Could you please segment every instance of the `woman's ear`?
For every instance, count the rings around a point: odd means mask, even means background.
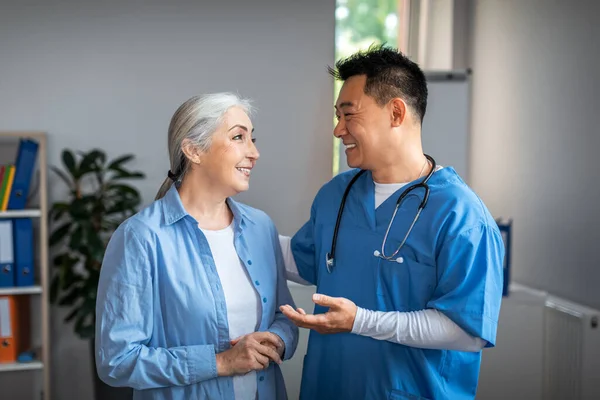
[[[198,147],[193,144],[189,139],[184,139],[182,143],[182,150],[185,155],[192,163],[196,164],[200,164],[201,162],[201,153],[198,148]]]
[[[402,99],[398,98],[394,98],[390,101],[391,115],[391,121],[393,127],[398,127],[404,122],[406,115],[407,108],[405,103]]]

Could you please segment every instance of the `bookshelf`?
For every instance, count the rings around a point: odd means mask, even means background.
[[[5,373],[11,373],[18,374],[2,380],[2,392],[11,394],[11,387],[4,386],[8,383],[17,385],[26,382],[31,382],[33,378],[23,378],[22,374],[40,374],[41,380],[41,393],[35,393],[33,399],[51,400],[50,383],[50,358],[49,279],[48,228],[47,147],[47,135],[43,132],[10,132],[0,131],[0,149],[17,148],[19,139],[28,138],[36,141],[38,145],[37,159],[31,186],[37,188],[35,208],[29,208],[22,210],[9,210],[0,212],[0,220],[5,219],[31,218],[35,220],[34,241],[36,245],[34,249],[36,266],[35,271],[35,286],[9,287],[0,288],[0,296],[29,296],[29,304],[31,311],[31,344],[39,347],[39,353],[34,361],[24,362],[0,363],[0,379],[4,378]],[[3,154],[2,162],[15,162]],[[33,394],[33,388],[29,383]]]

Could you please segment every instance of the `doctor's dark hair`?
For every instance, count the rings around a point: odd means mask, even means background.
[[[422,123],[426,111],[428,90],[425,75],[418,65],[397,50],[383,45],[373,45],[366,50],[358,52],[345,59],[337,61],[334,68],[328,67],[329,73],[336,79],[343,81],[358,75],[366,75],[367,79],[365,84],[364,93],[374,98],[379,105],[383,106],[394,98],[401,98],[417,115]]]
[[[195,96],[185,101],[175,112],[171,119],[168,132],[168,148],[170,160],[170,169],[155,198],[157,200],[164,196],[173,183],[181,181],[190,168],[190,161],[182,150],[182,145],[186,139],[190,141],[201,151],[207,151],[210,147],[212,137],[223,121],[224,114],[232,107],[239,107],[249,115],[252,113],[252,108],[249,100],[241,98],[234,94],[225,92]]]

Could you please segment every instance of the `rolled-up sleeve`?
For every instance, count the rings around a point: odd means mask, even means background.
[[[286,304],[295,308],[295,304],[287,285],[285,266],[283,256],[279,242],[279,235],[274,225],[272,225],[272,235],[273,247],[275,251],[277,267],[277,302],[274,321],[268,329],[268,331],[278,335],[284,341],[285,345],[284,360],[288,360],[294,355],[298,341],[299,330],[279,309],[279,307]]]
[[[96,312],[95,359],[99,377],[108,385],[130,387],[138,390],[174,386],[183,386],[214,378],[217,374],[215,350],[213,345],[197,345],[167,348],[153,347],[149,345],[153,327],[153,311],[152,259],[148,243],[139,239],[132,226],[124,224],[113,234],[107,247],[102,265],[97,293]]]
[[[497,326],[501,304],[502,294],[504,247],[501,235],[498,230],[486,225],[479,225],[462,231],[443,245],[437,260],[438,267],[438,283],[432,299],[428,303],[428,308],[434,308],[443,313],[471,335],[487,341],[486,347],[494,347],[496,338]]]

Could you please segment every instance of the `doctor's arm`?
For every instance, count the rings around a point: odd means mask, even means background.
[[[386,312],[372,311],[357,307],[356,315],[352,329],[352,333],[414,347],[466,351],[475,352],[480,350],[486,345],[482,339],[470,336],[450,319],[438,311],[433,309],[410,312]],[[305,285],[311,285],[300,277],[291,249],[291,237],[278,235],[283,255],[288,280]]]
[[[284,262],[285,268],[286,279],[293,282],[303,285],[311,285],[311,283],[305,280],[301,277],[293,255],[291,244],[292,238],[287,236],[278,235],[280,245]]]
[[[330,308],[325,314],[307,315],[301,310],[294,310],[289,307],[284,307],[284,313],[299,325],[323,333],[351,332],[381,340],[385,340],[413,347],[477,352],[487,346],[494,346],[496,323],[498,317],[501,297],[503,244],[498,232],[484,225],[465,230],[444,244],[438,260],[441,272],[438,285],[426,309],[412,312],[384,312],[361,309],[348,299],[316,295],[312,298],[315,303]]]
[[[99,377],[110,386],[118,386],[131,387],[139,390],[172,386],[183,386],[214,378],[217,374],[215,349],[213,345],[199,345],[164,348],[153,347],[149,345],[152,332],[153,316],[153,293],[149,253],[143,244],[129,226],[117,230],[113,235],[107,248],[101,270],[96,305],[96,330],[95,349],[96,363]]]
[[[278,239],[278,234],[273,224],[272,228],[273,234],[273,245],[275,252],[277,267],[277,305],[275,318],[268,331],[278,335],[284,343],[284,352],[281,359],[288,360],[293,356],[297,347],[299,331],[296,325],[291,321],[280,311],[279,307],[285,304],[294,304],[294,302],[287,285],[286,276],[286,265],[284,261],[284,256],[282,253]]]
[[[408,346],[429,349],[455,350],[469,352],[479,352],[485,345],[485,341],[480,338],[471,336],[450,319],[437,310],[431,309],[409,312],[386,312],[374,311],[358,308],[351,332],[357,334]]]

